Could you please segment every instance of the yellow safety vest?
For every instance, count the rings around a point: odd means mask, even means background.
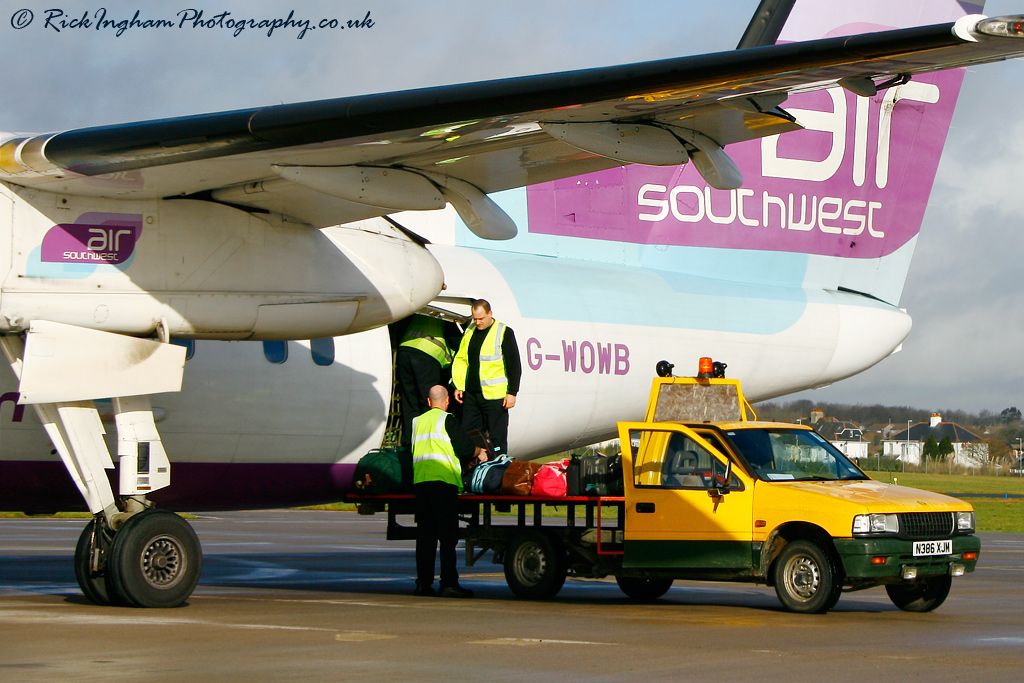
[[[504,399],[508,392],[508,382],[501,348],[506,326],[495,319],[488,330],[480,349],[479,362],[479,378],[483,397],[488,400]],[[466,331],[462,339],[452,367],[452,378],[456,389],[464,391],[469,362],[468,351],[469,342],[476,328],[471,325]]]
[[[460,462],[456,456],[449,437],[445,429],[445,420],[448,413],[437,408],[433,408],[413,419],[412,453],[413,457],[413,484],[431,481],[441,481],[455,485],[461,492],[463,488]]]
[[[451,364],[453,359],[453,353],[446,343],[444,335],[444,322],[438,319],[415,314],[400,344],[402,346],[416,349],[435,359],[444,368]]]

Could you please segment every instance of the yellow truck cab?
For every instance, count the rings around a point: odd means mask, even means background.
[[[893,604],[906,611],[931,611],[947,597],[953,577],[975,569],[980,548],[972,507],[966,502],[936,493],[874,481],[809,426],[756,421],[736,379],[655,378],[645,421],[619,423],[625,498],[622,565],[616,575],[624,589],[661,595],[675,578],[751,581],[773,585],[783,606],[794,612],[826,612],[835,605],[843,589],[855,590],[884,585]]]

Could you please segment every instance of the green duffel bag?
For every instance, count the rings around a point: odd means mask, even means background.
[[[412,463],[411,452],[406,449],[394,449],[386,448],[372,450],[360,459],[356,467],[353,482],[354,490],[369,495],[383,495],[395,493],[412,492]]]

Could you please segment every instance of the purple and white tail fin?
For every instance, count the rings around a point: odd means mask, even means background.
[[[806,129],[730,146],[728,152],[744,173],[744,184],[736,190],[712,190],[691,165],[679,167],[629,166],[529,187],[499,199],[519,221],[528,217],[528,231],[504,245],[478,243],[471,237],[458,241],[471,246],[601,260],[745,282],[859,292],[895,305],[900,297],[963,77],[963,69],[928,74],[878,91],[874,97],[863,97],[841,88],[791,96],[783,105]],[[948,0],[865,0],[858,2],[797,0],[780,36],[780,43],[952,21],[966,14],[980,12],[981,5]]]

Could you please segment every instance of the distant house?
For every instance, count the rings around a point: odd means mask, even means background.
[[[869,450],[869,442],[864,440],[862,428],[852,423],[839,420],[835,418],[825,418],[821,410],[816,409],[811,412],[811,426],[821,436],[829,441],[849,458],[856,459],[867,458]]]
[[[939,443],[948,436],[953,446],[953,464],[968,467],[980,467],[988,462],[988,445],[977,435],[958,424],[943,421],[941,414],[935,413],[927,424],[922,422],[894,434],[888,439],[883,441],[883,455],[898,459],[908,464],[920,465],[923,461],[923,451],[925,443],[930,435]]]

